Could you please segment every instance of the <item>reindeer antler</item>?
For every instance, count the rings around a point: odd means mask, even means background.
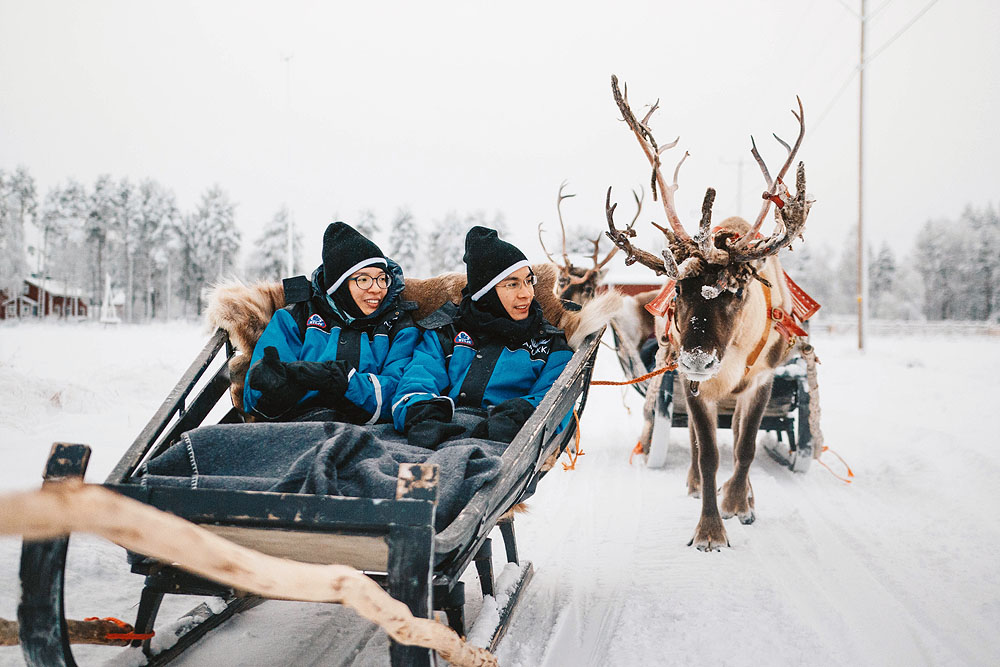
[[[735,244],[729,248],[730,261],[743,262],[759,259],[775,254],[801,234],[812,202],[806,195],[806,184],[804,163],[798,162],[796,178],[796,193],[784,203],[783,207],[776,209],[775,216],[777,225],[774,233],[767,239],[748,247]]]
[[[538,238],[543,251],[550,262],[558,265],[558,262],[552,256],[548,251],[544,243],[542,236],[543,227],[543,223],[539,223],[538,228]]]
[[[741,250],[747,247],[759,231],[770,207],[776,196],[780,197],[785,194],[784,187],[782,180],[800,148],[805,133],[804,110],[800,97],[796,96],[799,112],[791,111],[799,123],[799,133],[794,146],[790,146],[776,134],[772,134],[780,144],[785,147],[788,153],[786,160],[777,174],[776,178],[772,180],[766,165],[758,151],[755,142],[751,136],[752,148],[751,152],[759,166],[767,184],[767,189],[762,195],[763,201],[761,209],[750,231],[734,244],[733,249]],[[774,238],[780,235],[779,230],[775,230],[771,237]]]
[[[635,230],[630,226],[621,231],[614,226],[613,215],[618,203],[612,205],[610,201],[612,188],[608,187],[606,202],[606,214],[609,230],[606,234],[615,244],[619,248],[625,251],[627,256],[624,264],[629,265],[638,262],[652,269],[659,275],[665,275],[675,279],[677,275],[677,265],[669,249],[663,252],[663,259],[659,259],[653,254],[633,246],[629,239],[636,236]]]
[[[565,268],[568,270],[572,266],[566,250],[566,233],[561,210],[561,203],[564,199],[576,196],[575,194],[564,195],[563,191],[568,182],[564,181],[560,186],[557,201],[557,210],[562,236],[562,252],[565,264]]]
[[[582,282],[594,272],[600,271],[613,257],[619,249],[615,244],[602,261],[598,261],[599,245],[602,236],[599,234],[596,239],[590,241],[594,246],[594,251],[592,257],[594,265],[593,269],[588,271],[584,278],[579,282]],[[641,213],[644,200],[644,190],[640,187],[639,192],[633,191],[633,195],[637,205],[637,211],[631,222],[627,225],[626,230],[632,230]]]
[[[690,153],[686,152],[675,168],[671,186],[666,184],[660,170],[660,154],[677,145],[679,138],[661,147],[658,146],[648,126],[649,119],[658,108],[658,101],[654,103],[641,122],[636,119],[627,102],[627,85],[625,96],[619,90],[617,77],[612,74],[612,87],[614,98],[623,118],[635,135],[652,167],[651,186],[654,201],[656,200],[658,187],[662,195],[662,201],[667,218],[675,236],[682,241],[691,239],[685,231],[675,208],[674,194],[678,188],[677,180],[680,168]]]

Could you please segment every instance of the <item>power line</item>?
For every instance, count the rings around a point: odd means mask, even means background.
[[[867,66],[883,51],[902,35],[934,5],[939,0],[930,0],[930,2],[926,5],[906,24],[884,44],[873,52],[870,56],[866,58],[863,66]]]
[[[939,0],[931,0],[920,11],[886,42],[865,58],[864,62],[854,68],[820,115],[813,127],[814,133],[822,122],[861,70],[870,65],[874,60],[880,54],[902,35],[934,5]],[[886,0],[881,6],[867,15],[866,19],[872,17],[888,5],[893,0]],[[855,17],[859,15],[851,10]]]

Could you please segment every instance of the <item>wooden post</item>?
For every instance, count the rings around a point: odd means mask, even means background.
[[[432,618],[432,587],[434,548],[433,510],[429,525],[417,526],[393,524],[389,534],[388,589],[392,597],[405,603],[416,618]],[[438,494],[438,469],[437,465],[415,464],[402,464],[398,472],[396,500],[408,499],[430,501],[436,506]],[[404,645],[393,641],[390,646],[390,656],[392,667],[428,667],[432,664],[430,650],[421,647]]]
[[[20,568],[20,577],[22,590],[21,601],[18,607],[19,635],[23,656],[28,667],[75,667],[70,645],[68,628],[64,613],[63,589],[64,585],[64,569],[69,536],[46,540],[23,541]],[[87,445],[53,443],[43,478],[43,486],[69,479],[77,479],[82,482],[89,461],[90,449]]]

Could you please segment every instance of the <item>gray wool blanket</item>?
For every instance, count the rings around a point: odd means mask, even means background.
[[[294,422],[215,425],[197,428],[184,434],[180,440],[140,469],[140,484],[152,486],[180,486],[192,488],[247,490],[395,499],[397,473],[400,463],[431,463],[439,466],[439,495],[435,527],[440,530],[447,526],[480,488],[500,474],[501,456],[508,445],[503,443],[460,436],[441,444],[436,451],[412,446],[388,424],[367,427],[335,422]],[[454,419],[469,430],[483,417],[459,412]]]

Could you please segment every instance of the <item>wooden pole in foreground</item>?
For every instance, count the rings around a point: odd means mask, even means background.
[[[87,485],[75,479],[59,482],[48,482],[41,490],[0,495],[0,534],[21,535],[28,540],[53,539],[76,531],[96,534],[127,549],[173,564],[187,571],[246,592],[273,599],[340,603],[353,609],[361,616],[379,625],[398,643],[434,649],[453,666],[496,667],[496,658],[487,650],[467,644],[450,628],[434,620],[415,618],[405,604],[393,598],[368,577],[348,566],[310,564],[269,556],[235,544],[183,519],[95,485]]]
[[[122,634],[131,633],[134,628],[130,625],[120,626],[112,621],[98,619],[96,620],[67,620],[68,631],[70,643],[77,644],[89,644],[119,646],[128,646],[130,641],[126,639],[108,639],[107,634]],[[19,622],[4,619],[0,619],[0,646],[13,646],[19,644]]]

